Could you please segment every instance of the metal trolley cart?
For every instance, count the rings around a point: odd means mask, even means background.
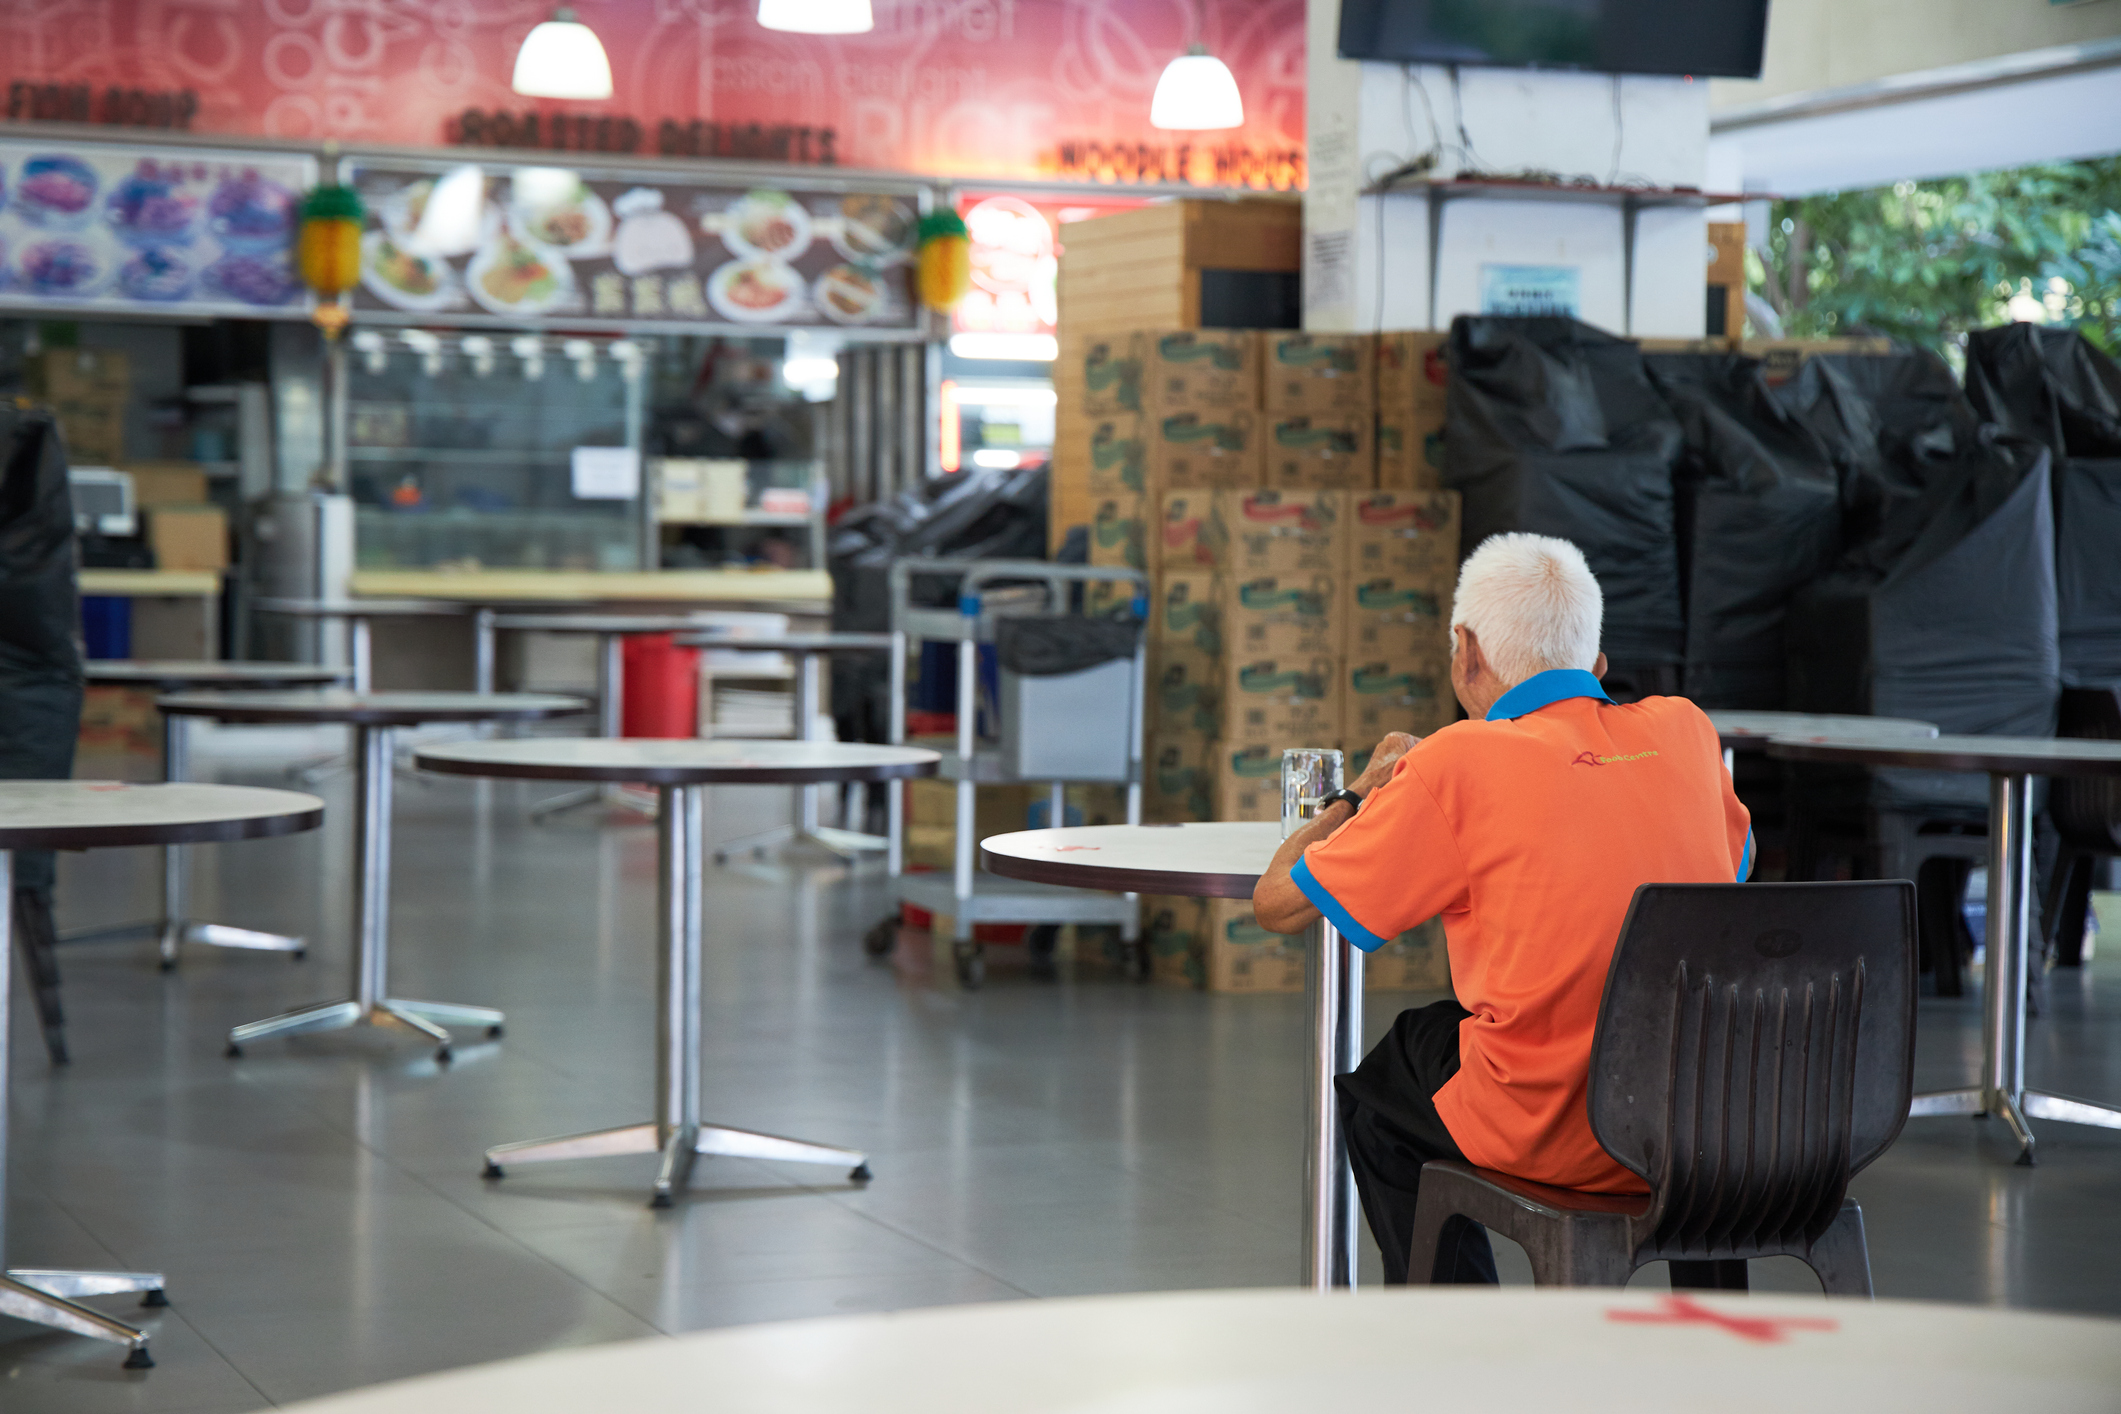
[[[973,930],[979,922],[1029,923],[1034,954],[1049,953],[1064,924],[1118,924],[1130,976],[1146,978],[1149,958],[1139,933],[1138,896],[1012,881],[976,872],[975,791],[978,786],[1051,781],[1051,822],[1065,823],[1065,786],[1071,783],[1126,784],[1126,822],[1140,823],[1146,648],[1137,634],[1131,656],[1083,672],[1028,678],[1004,671],[994,701],[998,740],[982,742],[978,734],[979,645],[994,643],[1008,620],[1084,618],[1071,607],[1071,585],[1120,584],[1132,587],[1137,621],[1146,619],[1147,575],[1134,570],[1019,560],[977,561],[905,558],[890,566],[890,741],[905,744],[909,646],[922,640],[957,643],[956,751],[944,754],[938,776],[955,784],[955,847],[952,873],[912,874],[904,870],[905,783],[887,783],[888,867],[898,903],[953,917],[955,970],[962,985],[974,989],[984,981],[984,960]],[[923,608],[909,602],[915,575],[961,579],[955,608]],[[890,951],[899,917],[895,911],[865,936],[865,948],[876,957]]]

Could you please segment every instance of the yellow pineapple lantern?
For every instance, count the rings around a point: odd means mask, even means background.
[[[321,298],[312,319],[328,338],[335,338],[346,327],[349,316],[343,297],[359,281],[362,228],[365,212],[357,191],[345,186],[318,186],[305,195],[301,208],[301,223],[298,244],[298,271],[305,284]]]
[[[968,292],[971,278],[969,236],[965,222],[955,210],[945,208],[931,211],[921,216],[918,229],[918,288],[921,301],[933,310],[948,312]]]

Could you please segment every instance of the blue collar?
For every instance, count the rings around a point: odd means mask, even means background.
[[[1607,702],[1611,701],[1594,675],[1586,670],[1549,670],[1535,675],[1511,688],[1498,699],[1486,714],[1486,721],[1514,720],[1558,701],[1575,698],[1590,698]]]

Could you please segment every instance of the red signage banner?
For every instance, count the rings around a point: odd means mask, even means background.
[[[755,0],[576,0],[578,17],[597,31],[611,59],[616,91],[609,103],[557,103],[521,98],[508,88],[515,54],[525,34],[551,12],[543,0],[42,0],[9,7],[0,76],[26,96],[14,109],[35,116],[37,91],[87,93],[96,113],[157,115],[110,93],[197,95],[181,125],[196,133],[433,146],[465,141],[640,155],[757,156],[921,173],[1000,177],[1048,175],[1117,182],[1170,179],[1265,187],[1300,181],[1304,107],[1304,0],[1202,0],[1199,38],[1232,68],[1246,105],[1243,128],[1202,134],[1159,132],[1146,121],[1162,66],[1194,40],[1195,5],[1114,0],[873,0],[877,27],[868,35],[816,37],[766,31],[755,22]]]

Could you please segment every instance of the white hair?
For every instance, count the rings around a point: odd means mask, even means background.
[[[1601,589],[1577,546],[1565,540],[1528,533],[1490,536],[1463,562],[1453,605],[1451,628],[1465,625],[1476,635],[1487,665],[1507,686],[1515,686],[1541,672],[1556,669],[1592,669],[1598,656],[1603,606]]]

